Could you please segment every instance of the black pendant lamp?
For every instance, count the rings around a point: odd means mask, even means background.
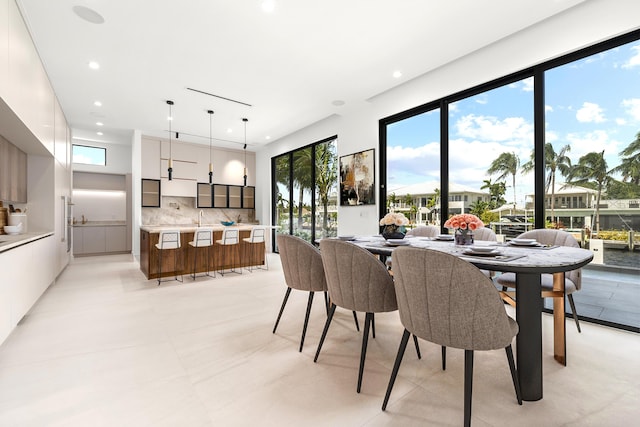
[[[169,114],[168,118],[169,124],[169,148],[168,171],[168,180],[171,181],[172,179],[172,174],[173,170],[172,165],[172,143],[171,136],[172,138],[171,123],[173,118],[171,108],[173,104],[174,106],[174,102],[170,100],[165,101],[169,106]]]
[[[212,153],[212,117],[215,111],[211,110],[207,110],[208,115],[209,113],[210,121],[210,134],[209,138],[210,142],[209,147],[210,148],[209,155],[210,159],[209,160],[209,184],[213,186],[213,178],[212,180],[213,174]]]
[[[243,175],[244,183],[244,187],[248,186],[247,185],[247,171],[246,154],[247,142],[246,131],[246,127],[248,120],[247,118],[243,118],[242,120],[244,123],[244,148],[243,146],[244,154],[244,177]]]

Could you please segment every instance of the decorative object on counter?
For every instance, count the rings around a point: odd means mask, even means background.
[[[3,208],[0,201],[0,234],[4,234],[4,226],[9,224],[8,223],[8,209],[4,207]]]
[[[473,235],[473,231],[484,226],[483,222],[476,216],[471,214],[459,214],[451,217],[445,222],[444,226],[450,229],[454,229],[455,243],[457,245],[473,245],[474,241]]]
[[[169,124],[169,148],[168,171],[168,180],[171,181],[172,179],[172,171],[173,173],[172,164],[172,139],[171,141],[172,134],[171,127],[171,123],[173,119],[171,106],[174,105],[174,102],[170,100],[165,101],[169,106],[169,114],[168,118]]]
[[[8,225],[11,226],[20,226],[21,228],[20,232],[25,233],[27,232],[27,215],[24,213],[16,213],[18,212],[9,214],[8,219]]]
[[[406,231],[405,227],[408,223],[408,219],[401,213],[388,213],[380,220],[379,225],[383,226],[382,235],[385,239],[404,239]]]
[[[209,183],[211,186],[213,183],[213,174],[212,153],[212,117],[215,111],[211,110],[206,111],[209,115],[210,126],[209,145]]]
[[[236,223],[233,221],[221,221],[221,224],[225,226],[232,226]]]
[[[244,123],[244,148],[243,146],[244,153],[244,171],[243,182],[244,182],[243,186],[246,187],[247,185],[247,171],[246,154],[247,142],[246,131],[246,127],[248,120],[247,118],[243,118],[242,120]]]
[[[9,235],[16,235],[21,233],[23,227],[21,223],[17,225],[6,225],[2,228],[4,228],[4,232]]]

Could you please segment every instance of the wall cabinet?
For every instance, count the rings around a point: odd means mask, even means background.
[[[141,184],[142,192],[141,199],[142,203],[142,207],[153,207],[158,208],[160,207],[161,185],[161,181],[158,179],[142,179],[142,186]]]
[[[197,208],[238,208],[255,209],[255,187],[245,187],[233,185],[198,183],[197,200]]]

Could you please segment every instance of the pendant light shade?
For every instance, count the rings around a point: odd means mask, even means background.
[[[213,174],[212,153],[212,117],[215,111],[211,110],[206,111],[209,115],[210,126],[209,139],[209,149],[210,147],[209,154],[209,174],[208,172],[209,178],[209,184],[213,186]]]
[[[245,188],[247,185],[247,170],[246,155],[247,141],[246,132],[246,128],[248,120],[247,118],[243,118],[242,120],[244,123],[244,149],[243,147],[244,153],[244,174],[243,178],[244,186]]]
[[[172,174],[173,170],[172,165],[172,143],[171,136],[172,138],[171,123],[173,118],[172,115],[172,105],[174,105],[174,101],[168,100],[165,102],[168,104],[169,108],[169,114],[168,118],[169,124],[169,148],[168,171],[168,180],[171,181],[172,179]]]

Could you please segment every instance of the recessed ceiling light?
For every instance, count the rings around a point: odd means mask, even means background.
[[[103,134],[104,133],[99,131],[98,130],[97,135],[102,136]]]
[[[89,68],[96,70],[100,68],[100,67],[99,63],[95,61],[92,61],[88,63]]]
[[[261,5],[262,9],[265,13],[271,13],[274,11],[275,7],[275,0],[263,0]]]
[[[341,100],[334,100],[333,102],[332,100],[332,105],[337,106],[341,106],[345,105],[345,101]]]
[[[96,101],[95,100],[94,105],[98,107],[102,106],[102,103],[100,101]]]
[[[266,136],[265,138],[266,140],[270,140],[272,138],[270,136]]]
[[[227,133],[231,133],[234,131],[230,128],[228,128],[227,131]]]
[[[393,72],[393,77],[396,78],[400,78],[402,76],[402,72],[398,70],[397,70]]]
[[[105,125],[101,122],[96,122],[96,125],[98,126],[102,126]]]
[[[101,24],[105,22],[104,18],[100,14],[94,10],[84,6],[76,5],[72,9],[75,14],[82,19],[88,22],[96,24]]]

